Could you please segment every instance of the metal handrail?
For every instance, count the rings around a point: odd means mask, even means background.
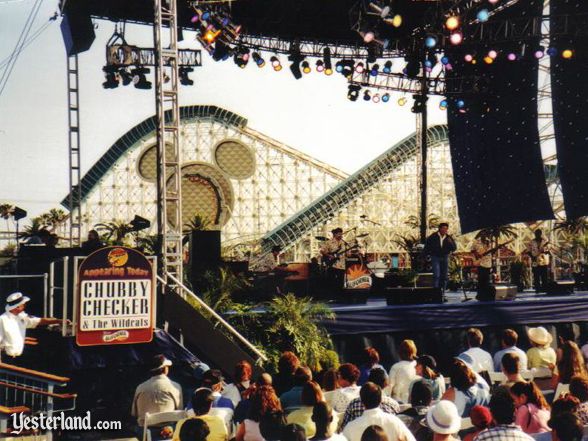
[[[234,336],[245,345],[260,358],[264,361],[267,361],[267,357],[262,353],[240,333],[217,313],[199,297],[188,288],[175,277],[167,272],[166,276],[170,279],[185,292],[217,320]],[[161,283],[167,286],[168,285],[166,281],[158,275],[157,278]]]

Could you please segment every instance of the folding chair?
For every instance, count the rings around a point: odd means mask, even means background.
[[[143,435],[142,441],[152,441],[151,433],[148,427],[159,425],[166,423],[175,423],[179,421],[188,417],[186,410],[174,410],[176,411],[161,412],[150,414],[151,413],[146,413],[144,418]]]

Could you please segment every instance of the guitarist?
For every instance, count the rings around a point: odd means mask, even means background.
[[[343,288],[345,269],[345,248],[347,244],[343,239],[343,232],[342,228],[338,227],[331,231],[333,237],[329,240],[324,242],[320,250],[323,262],[327,268],[326,276],[328,286],[332,291],[335,294],[339,293]]]
[[[535,238],[527,244],[527,252],[531,258],[533,277],[533,283],[536,293],[542,291],[546,291],[548,282],[548,271],[550,260],[550,256],[548,246],[548,241],[542,237],[542,229],[538,229],[534,231]]]
[[[476,260],[477,266],[477,294],[476,298],[479,300],[491,300],[489,288],[490,288],[490,278],[492,267],[492,256],[491,254],[492,250],[489,237],[483,237],[475,241],[472,250],[472,252]]]

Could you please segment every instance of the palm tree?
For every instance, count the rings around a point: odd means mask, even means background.
[[[54,208],[49,211],[49,212],[41,214],[39,217],[42,223],[46,226],[52,227],[53,230],[59,225],[65,221],[67,217],[67,215],[62,209]]]
[[[31,224],[25,227],[23,232],[19,233],[19,238],[26,239],[38,235],[40,231],[46,229],[40,217],[36,217],[31,219]]]
[[[202,299],[213,309],[219,313],[224,313],[234,308],[235,304],[233,300],[233,294],[250,286],[249,282],[244,278],[234,274],[233,272],[225,268],[221,268],[217,271],[207,271],[203,277],[203,282]]]
[[[420,217],[414,215],[410,215],[404,222],[404,224],[412,229],[420,230]],[[439,216],[435,214],[430,213],[427,218],[427,229],[436,229],[441,221]]]
[[[207,230],[211,223],[209,219],[199,214],[197,214],[190,220],[184,224],[184,229],[183,231],[184,235],[190,234],[193,231],[198,231]]]
[[[133,231],[133,227],[129,223],[119,220],[115,220],[107,223],[99,223],[94,226],[94,229],[101,233],[102,238],[107,242],[113,245],[124,245],[124,241],[128,234]]]
[[[4,219],[5,219],[6,223],[7,231],[10,231],[10,228],[9,219],[12,214],[12,212],[14,205],[10,204],[0,204],[0,217]]]
[[[503,237],[508,240],[512,239],[516,239],[518,235],[516,228],[511,225],[503,225],[499,226],[494,226],[479,230],[475,237],[476,239],[489,242],[492,248],[498,248],[500,238]],[[492,254],[494,259],[496,262],[496,270],[499,275],[500,273],[500,260],[495,258],[499,249],[496,249]]]
[[[577,255],[581,252],[586,253],[588,246],[588,217],[578,217],[580,218],[566,220],[557,222],[553,228],[554,231],[560,231],[563,235],[565,239],[570,245],[570,254],[579,260],[580,260],[581,255]]]

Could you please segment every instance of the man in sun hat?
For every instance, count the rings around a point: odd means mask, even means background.
[[[25,342],[35,342],[35,340],[26,337],[26,330],[32,328],[60,323],[61,319],[49,318],[41,318],[30,316],[25,312],[26,304],[30,301],[29,297],[25,296],[20,292],[16,292],[9,295],[6,300],[5,311],[0,317],[0,353],[4,352],[11,357],[17,357],[22,355],[24,348]]]
[[[527,351],[528,365],[528,369],[539,368],[548,368],[556,363],[556,354],[554,349],[550,347],[553,339],[550,333],[543,327],[538,327],[534,328],[529,328],[527,335],[533,346]]]
[[[438,403],[431,407],[427,413],[425,420],[427,425],[435,434],[444,435],[451,435],[456,434],[459,432],[461,425],[461,418],[458,412],[457,408],[453,402],[446,400],[440,400]]]

